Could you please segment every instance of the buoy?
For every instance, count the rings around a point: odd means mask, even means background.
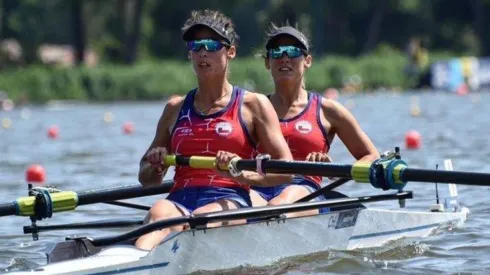
[[[134,127],[132,123],[130,122],[125,122],[123,125],[123,132],[126,134],[132,134],[134,131]]]
[[[114,114],[111,112],[108,112],[104,113],[104,118],[103,118],[105,123],[109,123],[113,122],[114,118]]]
[[[413,117],[417,117],[420,116],[421,112],[421,110],[419,106],[417,105],[419,104],[413,104],[410,109],[410,113]]]
[[[338,90],[334,88],[327,88],[324,92],[324,96],[329,99],[336,100],[338,98],[339,94],[338,95]]]
[[[26,183],[27,182],[31,184],[42,184],[46,181],[46,176],[44,167],[38,164],[31,164],[27,169],[25,175],[26,179]]]
[[[405,144],[407,149],[419,149],[421,146],[421,134],[418,132],[413,130],[408,132],[407,132],[405,136]]]
[[[58,126],[54,125],[50,126],[52,127],[49,127],[48,132],[48,137],[52,139],[54,139],[58,138],[59,134],[59,130]]]
[[[456,94],[460,96],[463,96],[468,94],[469,93],[469,89],[468,85],[464,84],[460,85],[456,90]]]
[[[8,118],[3,118],[2,121],[2,127],[5,129],[9,129],[11,127],[12,123],[10,119]]]

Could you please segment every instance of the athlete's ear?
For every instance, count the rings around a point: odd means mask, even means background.
[[[311,55],[307,55],[305,58],[305,60],[304,65],[306,69],[311,67],[312,63],[312,57]]]
[[[227,51],[227,58],[229,59],[233,59],[236,55],[236,47],[234,46],[230,46]]]
[[[267,57],[265,57],[264,60],[264,64],[266,69],[269,70],[270,70],[270,59]]]

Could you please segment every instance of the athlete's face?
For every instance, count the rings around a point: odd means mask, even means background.
[[[219,35],[209,28],[205,27],[202,27],[195,32],[193,40],[188,43],[189,54],[188,54],[189,58],[192,62],[194,70],[199,78],[205,78],[217,76],[226,75],[227,66],[229,60],[235,57],[236,53],[236,47],[228,45]]]
[[[267,57],[265,60],[265,65],[267,69],[271,71],[271,75],[276,83],[285,81],[290,82],[302,81],[303,76],[305,72],[311,65],[312,59],[311,55],[309,55],[300,47],[300,43],[294,38],[287,35],[281,35],[277,40],[270,51],[267,53]]]

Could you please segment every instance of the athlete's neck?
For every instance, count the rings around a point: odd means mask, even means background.
[[[226,77],[223,81],[217,82],[209,80],[207,81],[198,79],[198,86],[197,93],[195,99],[201,104],[207,106],[211,105],[217,101],[221,98],[227,98],[226,94],[231,94],[232,89],[233,91],[233,86],[229,83]]]
[[[298,85],[277,85],[276,83],[275,89],[275,93],[272,95],[276,97],[282,105],[285,106],[289,107],[293,105],[294,103],[299,102],[303,102],[308,101],[308,95],[306,90],[301,87],[301,83]]]

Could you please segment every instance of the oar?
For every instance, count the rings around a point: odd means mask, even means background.
[[[331,177],[350,179],[360,183],[371,183],[373,187],[387,190],[391,189],[398,190],[402,190],[408,181],[421,182],[434,182],[450,184],[450,183],[479,186],[490,186],[490,173],[436,170],[409,168],[403,160],[397,159],[380,159],[372,163],[366,162],[359,162],[352,165],[321,162],[272,160],[263,160],[262,165],[263,170],[267,173],[292,174]],[[164,162],[168,165],[186,165],[196,168],[214,168],[216,159],[213,157],[205,157],[199,156],[185,157],[170,155],[165,158]],[[242,159],[235,160],[230,163],[236,170],[256,171],[257,167],[256,160],[249,160]]]
[[[220,211],[180,217],[163,220],[148,224],[123,234],[109,237],[93,238],[91,242],[94,246],[103,246],[116,244],[134,239],[151,232],[178,225],[183,225],[187,224],[192,228],[200,227],[212,222],[226,221],[248,219],[257,219],[280,215],[287,213],[317,209],[327,207],[331,208],[355,205],[362,203],[366,203],[391,200],[409,199],[413,197],[412,192],[398,192],[400,193],[347,198],[343,198],[325,201],[306,202],[274,206],[269,206]]]
[[[124,187],[108,188],[82,192],[64,191],[53,193],[45,192],[38,196],[21,197],[13,202],[0,205],[0,216],[18,215],[19,216],[38,216],[42,218],[50,217],[51,213],[74,210],[78,206],[112,201],[133,198],[155,195],[169,192],[173,185],[173,180],[166,180],[161,185],[148,187],[143,187],[140,185],[133,185]]]

